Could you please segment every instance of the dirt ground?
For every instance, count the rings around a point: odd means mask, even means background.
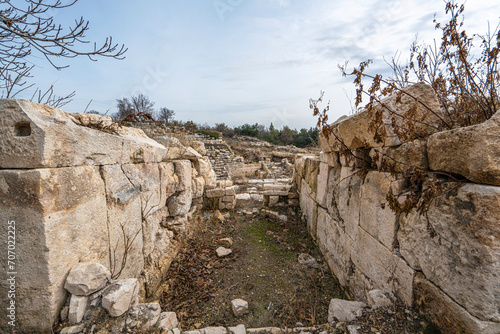
[[[234,326],[242,323],[248,328],[275,326],[285,328],[320,325],[327,323],[328,304],[332,298],[347,298],[337,280],[329,271],[325,262],[303,225],[297,221],[276,222],[257,214],[248,215],[234,213],[222,223],[208,213],[201,217],[183,246],[177,260],[172,263],[160,302],[163,311],[177,311],[183,331],[212,326]],[[357,321],[347,324],[339,324],[334,328],[329,328],[329,332],[348,333],[347,325],[356,325],[359,333],[437,333],[423,319],[402,307],[396,306],[367,314]],[[231,311],[231,301],[237,297],[249,302],[249,314],[236,318]],[[317,265],[310,267],[299,263],[298,256],[303,252],[317,259]],[[232,254],[224,258],[217,258],[216,249],[221,245],[232,249]],[[231,238],[233,243],[230,247],[222,238]]]

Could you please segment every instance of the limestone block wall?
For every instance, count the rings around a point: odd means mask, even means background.
[[[66,297],[63,285],[69,270],[78,262],[95,262],[103,264],[118,278],[138,277],[142,282],[142,297],[154,294],[178,249],[179,240],[189,227],[188,218],[197,205],[202,205],[205,188],[215,187],[216,178],[208,157],[199,153],[204,153],[203,144],[198,143],[192,147],[185,147],[173,139],[158,136],[160,143],[147,137],[141,130],[114,125],[109,117],[85,114],[67,114],[60,110],[22,100],[5,100],[0,100],[0,242],[2,249],[0,296],[0,307],[5,310],[14,299],[16,308],[15,321],[22,332],[49,332]],[[7,262],[8,229],[10,225],[15,225],[15,245],[11,262]],[[9,271],[15,273],[15,298],[7,297],[12,287],[6,276]],[[4,318],[1,326],[9,326]]]
[[[376,143],[369,128],[371,115],[366,111],[333,123],[333,128],[355,154],[365,154],[363,159],[346,159],[338,142],[333,138],[321,138],[321,156],[302,156],[295,161],[294,183],[299,190],[301,211],[308,228],[340,282],[357,299],[366,299],[366,293],[372,289],[380,289],[391,293],[408,306],[414,306],[442,328],[444,333],[500,333],[500,183],[498,178],[500,169],[500,112],[485,123],[469,127],[432,133],[417,141],[402,142],[395,136],[389,136],[384,143]],[[376,152],[431,172],[447,172],[464,179],[463,185],[449,194],[434,199],[424,216],[414,210],[408,214],[396,215],[389,207],[386,196],[391,189],[395,194],[405,190],[406,181],[367,164],[368,156],[374,157]],[[420,84],[409,88],[410,93],[439,113],[439,107],[434,93],[430,87]],[[398,110],[402,113],[411,108],[411,101],[403,101]],[[387,132],[391,134],[390,122],[386,122]],[[361,173],[361,167],[368,167],[366,173]],[[393,96],[384,103],[393,103]]]

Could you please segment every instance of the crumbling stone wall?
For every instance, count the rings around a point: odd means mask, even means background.
[[[342,285],[348,288],[353,297],[364,300],[371,289],[380,289],[393,294],[408,306],[414,306],[440,326],[444,333],[500,333],[500,112],[483,124],[435,133],[416,141],[402,142],[395,136],[390,136],[381,144],[373,141],[373,134],[369,128],[371,114],[365,111],[337,121],[332,127],[354,153],[367,153],[373,158],[378,151],[399,161],[434,172],[444,172],[462,176],[467,179],[455,192],[433,199],[426,214],[422,215],[414,210],[408,214],[396,215],[389,207],[386,196],[391,188],[395,194],[405,189],[406,181],[372,167],[366,175],[359,173],[361,167],[366,165],[366,158],[349,161],[340,153],[343,147],[332,137],[328,140],[322,136],[320,156],[303,156],[295,161],[294,183],[300,192],[300,206],[309,230]],[[439,108],[435,95],[430,87],[420,84],[410,88],[410,93],[438,112]],[[403,102],[399,109],[403,113],[412,104]],[[391,122],[386,122],[387,133],[392,134]],[[388,105],[393,104],[394,96],[382,102]]]
[[[193,142],[193,147],[184,147],[176,138],[158,137],[154,141],[136,128],[116,127],[109,117],[86,114],[67,114],[60,110],[22,100],[0,100],[0,237],[2,248],[0,297],[1,309],[6,310],[11,300],[6,292],[11,288],[5,277],[7,272],[15,272],[16,323],[23,332],[49,332],[66,297],[64,282],[68,273],[74,265],[80,262],[95,262],[104,265],[116,276],[121,272],[120,278],[140,278],[143,287],[141,296],[152,295],[158,287],[178,249],[179,239],[189,227],[188,219],[197,206],[202,206],[205,189],[216,186],[215,174],[201,142]],[[8,232],[8,222],[15,222],[15,267],[8,270],[6,257]],[[2,326],[7,326],[7,322],[2,320]]]

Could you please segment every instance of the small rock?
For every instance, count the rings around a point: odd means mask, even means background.
[[[219,210],[218,210],[214,213],[213,217],[217,220],[216,221],[220,222],[224,222],[225,220],[224,216],[223,216]]]
[[[367,297],[368,303],[373,309],[377,309],[379,307],[389,306],[393,304],[391,300],[383,291],[379,290],[372,290],[367,293]]]
[[[362,316],[363,309],[366,305],[361,302],[350,301],[339,299],[331,299],[328,312],[328,322],[334,322],[336,318],[338,321],[345,322],[353,321],[358,317]]]
[[[68,327],[63,328],[59,333],[62,334],[77,334],[83,332],[84,328],[85,328],[84,324],[80,324],[80,325]]]
[[[71,324],[75,324],[80,323],[83,318],[85,311],[87,307],[88,298],[87,296],[83,296],[71,295],[69,310],[68,316],[69,318],[69,323]]]
[[[228,328],[231,333],[236,334],[246,334],[246,330],[245,325],[241,324],[240,324],[235,327],[230,327]]]
[[[205,327],[207,328],[200,329],[201,334],[227,334],[226,328],[224,327]]]
[[[108,269],[99,263],[78,263],[72,268],[67,277],[65,283],[64,288],[74,295],[87,296],[105,287],[107,283],[110,279],[111,275]]]
[[[232,252],[232,250],[224,247],[220,247],[216,249],[217,256],[220,258],[225,257],[231,254]]]
[[[277,205],[279,201],[279,196],[269,196],[269,207],[271,208]]]
[[[127,327],[131,328],[138,327],[142,329],[146,329],[149,328],[157,323],[161,312],[161,306],[157,303],[147,303],[135,305],[131,308],[128,314],[127,323]]]
[[[230,214],[231,213],[227,212],[221,215],[227,220],[230,218]]]
[[[247,333],[252,334],[283,334],[283,331],[278,327],[265,327],[261,328],[255,328],[247,329]]]
[[[236,317],[246,314],[249,312],[248,306],[248,302],[242,299],[236,299],[231,301],[232,307],[233,312]]]
[[[229,247],[232,246],[233,242],[234,241],[230,238],[223,238],[218,241],[220,242],[218,243],[223,244]]]
[[[298,262],[303,265],[310,267],[317,267],[318,265],[318,264],[315,258],[310,255],[305,253],[301,253],[298,257]]]
[[[177,316],[175,312],[164,312],[159,315],[159,317],[157,323],[157,327],[161,329],[163,329],[170,330],[178,327],[179,323]]]
[[[358,329],[360,329],[360,327],[355,325],[349,325],[347,328],[349,332],[349,334],[358,334]]]
[[[67,320],[68,319],[69,307],[70,306],[65,306],[61,309],[60,314],[60,318],[62,322],[63,320],[63,322]]]
[[[134,301],[137,297],[139,289],[138,279],[132,278],[134,279],[125,279],[116,281],[111,284],[106,290],[103,294],[102,301],[102,307],[112,316],[116,317],[120,316],[126,312],[130,307]]]

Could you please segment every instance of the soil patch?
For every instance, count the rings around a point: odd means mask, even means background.
[[[348,299],[335,276],[330,273],[325,261],[307,231],[305,224],[298,221],[277,222],[258,214],[251,215],[236,213],[221,223],[211,213],[199,218],[190,236],[185,240],[178,257],[171,266],[160,302],[163,311],[176,311],[183,331],[213,326],[235,326],[243,323],[247,328],[272,327],[288,328],[316,326],[318,332],[325,330],[329,333],[408,333],[431,334],[440,332],[417,314],[399,304],[368,311],[360,318],[348,323],[327,323],[329,301],[333,298]],[[231,309],[231,301],[237,298],[245,299],[249,304],[249,314],[236,318]],[[300,264],[298,260],[300,254],[309,254],[317,260],[313,267]],[[231,248],[233,253],[224,258],[217,258],[216,249],[221,246]],[[223,238],[231,238],[233,244],[229,246]]]
[[[249,327],[296,327],[298,322],[305,326],[311,326],[327,322],[328,305],[331,298],[345,298],[343,291],[335,277],[330,274],[324,261],[303,225],[295,221],[286,222],[274,222],[260,215],[236,214],[223,222],[218,222],[210,217],[205,216],[183,246],[177,260],[172,264],[168,279],[168,285],[161,299],[162,309],[176,311],[181,319],[184,330],[210,326],[222,325],[229,326],[242,323]],[[249,302],[249,314],[236,318],[232,313],[230,301],[237,298],[241,298]],[[217,258],[215,250],[220,246],[228,246],[219,240],[228,237],[233,240],[231,256],[221,259]],[[300,264],[297,257],[302,253],[308,253],[317,260],[317,264],[312,267]]]

